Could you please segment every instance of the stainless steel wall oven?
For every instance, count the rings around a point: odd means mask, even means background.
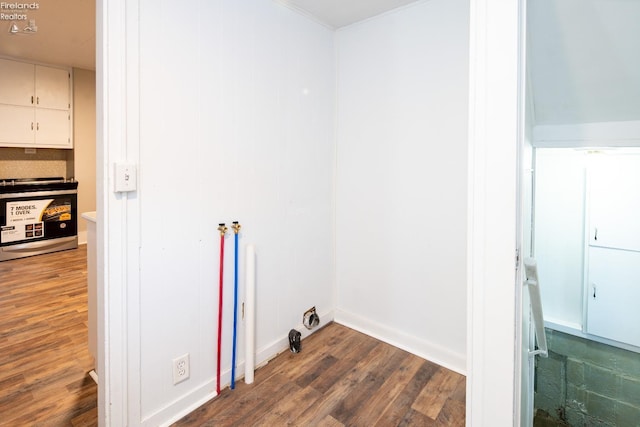
[[[76,248],[78,244],[77,231],[77,192],[78,182],[72,179],[68,180],[60,177],[53,178],[5,179],[0,179],[0,261],[47,253],[62,250]]]

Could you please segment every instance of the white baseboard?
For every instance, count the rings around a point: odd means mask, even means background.
[[[351,328],[406,351],[451,370],[466,376],[466,355],[453,352],[441,346],[403,332],[375,322],[371,320],[340,310],[336,310],[335,317],[335,322]]]
[[[204,404],[217,396],[215,377],[212,381],[209,381],[202,385],[156,412],[143,419],[141,425],[146,426],[169,426],[195,410]]]
[[[215,377],[167,406],[144,419],[142,424],[146,426],[169,426],[195,410],[217,396]],[[262,367],[279,354],[289,349],[288,331],[287,329],[282,337],[257,350],[255,359],[257,368]],[[334,320],[334,313],[330,312],[320,313],[320,324],[312,330],[307,330],[302,324],[294,325],[293,329],[301,331],[302,340]],[[231,367],[221,372],[220,381],[221,389],[229,387],[231,382]],[[245,366],[245,359],[239,359],[236,368],[236,381],[244,378]]]
[[[287,330],[285,335],[277,340],[258,350],[256,356],[256,366],[258,367],[262,366],[267,362],[284,351],[289,349],[288,330]],[[303,340],[323,327],[334,320],[334,311],[328,311],[330,312],[318,313],[320,318],[320,322],[318,326],[311,330],[306,329],[302,323],[292,326],[292,329],[298,330],[301,334],[301,339]]]

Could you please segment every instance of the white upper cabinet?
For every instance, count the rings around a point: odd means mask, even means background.
[[[34,65],[29,63],[0,59],[0,103],[4,104],[33,107],[34,85]]]
[[[594,246],[636,251],[640,251],[640,224],[638,220],[640,212],[640,155],[601,155],[593,161],[589,173],[589,219],[590,225],[589,245]]]
[[[68,110],[70,107],[70,74],[68,70],[56,68],[47,67],[35,65],[35,106],[39,108],[55,109],[60,110]]]
[[[72,148],[71,74],[69,69],[39,65],[0,58],[0,116],[4,125],[0,128],[0,147]]]

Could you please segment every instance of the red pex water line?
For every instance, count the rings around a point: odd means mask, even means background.
[[[224,239],[227,228],[223,222],[221,225],[220,223],[218,229],[220,232],[220,252],[219,293],[218,316],[217,354],[216,383],[216,391],[219,396],[220,393],[220,383],[221,361],[221,352],[222,330],[223,299],[223,276],[224,254]]]

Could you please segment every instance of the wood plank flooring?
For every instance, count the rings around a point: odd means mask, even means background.
[[[94,366],[88,351],[87,318],[86,245],[77,249],[15,260],[0,262],[0,426],[97,426],[97,386],[87,374]]]
[[[221,395],[178,422],[177,426],[465,426],[465,377],[341,325],[331,324],[302,341],[302,353],[284,352],[256,372],[254,385],[247,385],[241,380],[237,381],[235,390],[224,389]],[[78,249],[16,260],[0,262],[0,426],[97,426],[97,387],[86,373],[93,368],[87,342],[86,247],[82,246]]]
[[[302,352],[296,354],[286,351],[256,371],[254,384],[249,385],[237,380],[235,390],[226,389],[217,397],[176,423],[173,427],[190,426],[426,426],[465,426],[465,377],[380,341],[338,324],[333,323],[302,341]]]

